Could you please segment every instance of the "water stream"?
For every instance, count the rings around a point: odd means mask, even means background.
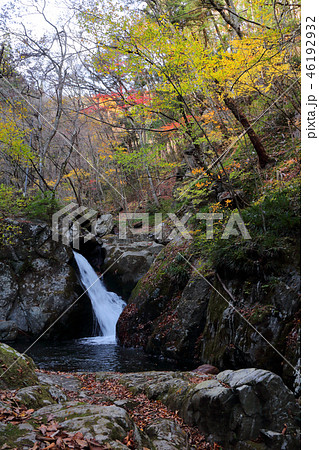
[[[92,341],[92,343],[108,344],[112,344],[116,343],[116,323],[122,311],[125,306],[125,302],[116,294],[108,291],[92,267],[83,255],[82,255],[74,251],[74,256],[79,269],[81,283],[91,301],[93,311],[98,323],[101,334],[100,336],[85,338],[86,342]]]

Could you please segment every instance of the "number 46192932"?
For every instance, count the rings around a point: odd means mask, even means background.
[[[315,33],[316,27],[314,23],[315,23],[315,17],[307,17],[306,20],[306,54],[310,56],[306,56],[306,70],[310,72],[306,72],[307,76],[312,79],[313,76],[315,76],[315,55],[316,51],[315,46]],[[312,63],[310,62],[313,61]]]

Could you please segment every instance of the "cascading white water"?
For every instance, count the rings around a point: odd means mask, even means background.
[[[84,256],[76,252],[73,253],[79,269],[81,281],[91,301],[92,307],[104,338],[85,338],[86,341],[90,340],[93,343],[116,343],[116,323],[126,303],[117,294],[107,291],[107,290],[89,263]]]

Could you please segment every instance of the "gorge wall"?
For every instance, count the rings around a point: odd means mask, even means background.
[[[137,284],[118,322],[117,328],[120,344],[127,346],[143,347],[146,352],[195,364],[208,363],[216,366],[222,370],[255,367],[270,370],[282,376],[287,385],[298,394],[300,381],[293,368],[301,363],[298,351],[300,336],[300,276],[296,268],[288,264],[282,266],[280,273],[276,277],[273,273],[243,277],[235,273],[223,274],[223,279],[216,271],[204,272],[205,278],[199,275],[197,271],[201,262],[193,258],[191,267],[179,254],[185,247],[185,243],[172,242],[159,254],[148,272]],[[282,356],[277,353],[274,348],[280,352]]]
[[[0,283],[2,288],[0,292],[0,335],[2,340],[14,340],[18,335],[37,336],[53,324],[56,319],[77,299],[80,289],[74,270],[68,263],[72,257],[72,249],[52,240],[50,227],[45,222],[32,222],[22,219],[5,219],[6,227],[11,230],[10,241],[0,247]],[[90,320],[91,309],[89,304],[84,298],[78,302],[58,322],[56,326],[52,328],[46,333],[46,337],[62,335],[67,338],[71,333],[74,337]],[[85,317],[85,321],[81,322],[80,317]]]

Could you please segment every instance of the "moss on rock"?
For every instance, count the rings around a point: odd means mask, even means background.
[[[0,389],[14,389],[21,388],[38,384],[39,381],[35,372],[36,367],[32,359],[26,356],[21,354],[6,344],[0,343]]]
[[[29,409],[37,409],[50,404],[56,403],[52,397],[47,387],[39,385],[34,386],[26,387],[19,390],[16,394],[15,399],[20,403],[27,407]]]
[[[30,446],[34,443],[30,438],[22,439],[21,438],[29,434],[31,430],[25,429],[21,429],[21,426],[9,424],[5,425],[1,424],[0,433],[0,446],[7,446],[2,448],[18,448],[17,439],[20,439],[20,449],[22,444]]]

